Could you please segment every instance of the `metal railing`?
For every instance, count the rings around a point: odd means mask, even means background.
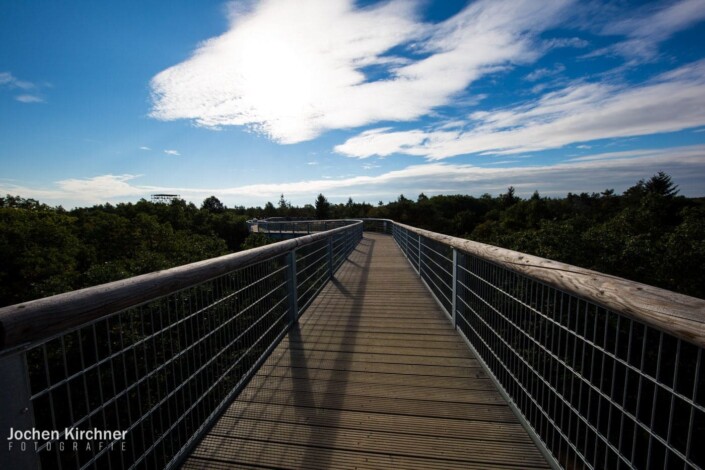
[[[317,220],[289,220],[281,218],[258,220],[255,219],[247,221],[248,229],[251,233],[259,233],[267,236],[279,238],[291,238],[329,230],[353,224],[357,220],[349,219]]]
[[[0,374],[4,383],[0,395],[0,424],[25,433],[7,441],[9,448],[0,452],[0,468],[33,468],[54,469],[170,468],[176,466],[246,383],[356,245],[362,236],[362,221],[348,221],[334,229],[198,263],[0,309]]]
[[[486,369],[553,467],[577,469],[630,468],[705,468],[705,301],[552,261],[393,223],[393,236],[415,270]]]
[[[363,218],[362,221],[363,221],[364,231],[382,233],[391,235],[394,224],[391,220],[367,218]]]
[[[357,244],[363,230],[391,233],[415,270],[474,352],[552,466],[566,468],[705,468],[705,301],[548,260],[447,236],[380,219],[340,222],[339,228],[309,235],[212,260],[16,306],[0,309],[0,371],[4,385],[0,391],[0,421],[17,430],[57,430],[58,436],[8,440],[14,448],[0,454],[2,468],[87,468],[151,468],[174,467],[240,390]],[[124,435],[89,441],[75,437],[75,430],[126,431]],[[291,233],[304,232],[292,224]]]

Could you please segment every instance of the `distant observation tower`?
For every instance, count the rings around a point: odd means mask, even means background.
[[[172,200],[181,198],[180,197],[180,195],[176,194],[152,194],[151,197],[151,201],[155,203],[170,203]]]

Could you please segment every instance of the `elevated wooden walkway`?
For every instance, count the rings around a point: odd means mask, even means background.
[[[185,462],[184,469],[269,468],[335,469],[390,468],[489,469],[494,468],[548,468],[547,464],[495,388],[389,236],[365,233],[363,241],[302,317],[298,328],[294,328],[276,349],[259,372]]]

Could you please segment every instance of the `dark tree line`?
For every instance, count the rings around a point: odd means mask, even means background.
[[[543,198],[537,191],[528,200],[517,197],[512,187],[496,198],[486,194],[478,198],[464,195],[427,197],[421,194],[415,202],[401,195],[397,201],[371,210],[369,216],[389,218],[429,230],[482,242],[564,262],[698,297],[705,297],[705,198],[688,198],[678,195],[678,189],[669,176],[662,172],[647,180],[642,180],[618,196],[612,189],[599,193],[570,194],[560,199]]]
[[[0,271],[0,305],[6,305],[168,268],[220,255],[239,250],[247,236],[246,216],[227,210],[208,198],[201,209],[182,200],[174,200],[171,204],[155,203],[142,200],[134,204],[102,205],[68,211],[61,208],[54,208],[30,199],[8,196],[0,201],[0,256],[2,267]]]
[[[647,180],[642,180],[618,196],[612,189],[599,193],[570,194],[560,199],[542,197],[537,191],[528,199],[519,198],[511,187],[499,196],[444,195],[428,197],[421,193],[415,201],[402,196],[388,204],[357,203],[350,198],[343,204],[332,204],[321,194],[311,203],[298,208],[281,196],[277,206],[270,202],[262,208],[227,207],[214,196],[206,198],[200,208],[177,198],[169,204],[145,201],[113,205],[109,204],[71,210],[48,206],[35,200],[11,196],[0,199],[0,305],[7,305],[180,265],[268,243],[264,237],[248,235],[246,219],[273,217],[323,219],[369,217],[387,218],[429,230],[470,239],[561,261],[703,298],[705,294],[705,199],[679,197],[677,187],[668,175],[660,173]]]

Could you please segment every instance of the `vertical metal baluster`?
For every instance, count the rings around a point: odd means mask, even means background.
[[[78,330],[77,335],[78,333],[79,356],[81,369],[83,372],[81,378],[83,386],[84,397],[85,401],[85,405],[88,415],[92,412],[90,404],[85,371],[86,369],[86,364],[85,357],[83,349],[83,336],[82,334],[83,330]],[[96,457],[96,453],[94,448],[92,448],[91,452],[93,456],[91,460],[93,461]],[[96,362],[98,360],[96,357]],[[0,422],[2,421],[0,418]],[[90,420],[89,423],[90,426]]]
[[[417,235],[418,237],[418,248],[417,252],[418,256],[418,273],[421,278],[423,278],[422,271],[422,239],[421,235]]]
[[[647,456],[647,462],[651,462],[652,449],[654,438],[654,429],[656,410],[657,399],[659,392],[659,380],[661,363],[663,340],[663,333],[659,332],[659,341],[657,357],[657,365],[655,374],[654,391],[652,400],[651,415],[649,426],[649,440]]]
[[[148,303],[146,308],[149,308],[149,317],[152,331],[148,337],[145,329],[144,322],[141,320],[141,331],[142,335],[145,340],[143,344],[143,351],[145,364],[145,370],[147,374],[151,374],[149,363],[147,357],[149,354],[149,342],[153,343],[155,341],[154,336],[156,329],[155,329],[153,313]],[[152,401],[152,391],[149,377],[146,379],[147,395],[147,405]],[[151,444],[147,438],[147,435],[143,434],[143,439],[145,451],[143,455],[145,460],[147,457],[146,452]],[[147,407],[147,411],[143,415],[151,414],[152,410]],[[149,417],[150,421],[154,419],[152,416]],[[141,318],[144,318],[144,313],[142,312]],[[156,461],[153,459],[154,465],[156,465]],[[143,428],[145,425],[143,421]]]
[[[296,263],[296,250],[292,249],[286,256],[288,268],[287,288],[289,296],[289,325],[293,325],[296,323],[298,316],[298,305]]]
[[[690,460],[692,445],[692,437],[694,425],[695,407],[700,379],[700,372],[703,348],[699,348],[697,355],[695,373],[692,397],[692,402],[690,405],[690,414],[686,448],[686,458]]]
[[[523,331],[526,348],[527,358],[528,365],[525,366],[526,372],[525,380],[529,402],[532,411],[529,417],[532,427],[536,428],[536,424],[538,419],[538,408],[533,403],[538,391],[537,388],[538,384],[535,378],[532,361],[535,352],[533,338],[531,331],[535,318],[534,309],[537,309],[538,301],[537,299],[538,291],[536,283],[532,282],[530,291],[531,301],[529,304],[529,308],[525,310],[525,315],[529,315],[528,324],[524,318],[523,323],[527,329]]]
[[[622,395],[622,400],[621,405],[624,411],[620,412],[620,427],[618,448],[620,455],[623,455],[622,445],[624,436],[624,427],[627,402],[627,393],[629,385],[630,370],[628,366],[632,347],[633,326],[633,322],[630,318],[625,320],[628,321],[628,331],[629,331],[627,347],[627,354],[625,366],[626,366],[626,372],[624,384],[624,389]]]
[[[578,319],[577,315],[579,312],[575,311],[576,315],[573,314],[570,308],[571,303],[569,297],[568,308],[568,313],[569,317],[574,317],[573,319],[575,327],[571,330],[570,327],[566,333],[566,336],[571,335],[573,336],[573,370],[577,370],[575,358],[578,356],[578,343],[583,342],[578,332]],[[570,377],[563,389],[565,392],[565,387],[570,387],[569,393],[565,393],[568,397],[568,406],[575,408],[575,386],[582,388],[582,383],[578,377],[577,379],[575,372],[571,372]],[[569,409],[568,412],[568,427],[564,434],[570,438],[570,434],[573,427],[573,416],[575,412]],[[576,418],[575,428],[576,427],[576,439],[578,434],[577,431],[580,427],[580,419]],[[563,295],[561,295],[561,305],[563,301]],[[561,307],[561,316],[563,312],[563,308]],[[577,451],[572,453],[577,456]],[[563,424],[562,418],[561,414],[561,424]],[[570,325],[570,320],[568,320],[568,324]]]
[[[122,315],[118,313],[117,317],[119,326],[120,354],[122,355],[123,361],[122,359],[123,378],[125,386],[127,389],[128,383],[127,369],[125,361],[125,350],[123,336],[123,330]],[[129,394],[125,393],[127,405],[128,427],[133,424]],[[131,451],[132,455],[132,463],[138,457],[134,455],[134,433],[130,432]],[[124,390],[119,391],[123,392]]]
[[[98,380],[99,389],[100,405],[101,412],[103,419],[103,425],[107,430],[108,426],[108,423],[106,411],[104,404],[106,400],[103,387],[103,383],[101,371],[102,366],[97,366]],[[96,328],[97,323],[93,323],[92,327],[94,342],[94,352],[96,357],[96,361],[99,362],[101,361],[100,355],[98,349],[98,344]],[[109,459],[107,459],[109,468],[112,468],[112,461]],[[122,454],[120,459],[123,460]],[[123,462],[122,462],[124,467],[124,460]]]
[[[552,427],[551,438],[551,449],[555,449],[557,445],[556,440],[560,438],[557,435],[558,430],[555,422],[555,418],[557,407],[557,402],[552,391],[546,391],[549,395],[551,413],[554,423],[550,426]],[[555,341],[556,333],[555,335],[556,326],[554,321],[551,319],[547,322],[550,327],[550,346],[548,346],[550,352],[555,351]],[[560,293],[560,300],[557,299],[559,293],[556,289],[554,292],[554,304],[558,305],[559,312],[563,312],[563,292]],[[547,358],[548,368],[546,381],[549,386],[551,383],[551,377],[553,374],[553,358]],[[560,440],[558,442],[559,445]]]
[[[68,402],[69,419],[72,427],[75,423],[75,416],[73,410],[73,400],[70,385],[68,381],[65,384],[67,394]],[[67,353],[64,336],[61,336],[61,352],[63,365],[65,377],[68,378],[69,374],[68,365],[66,357]],[[80,462],[78,457],[78,453],[74,453],[75,457],[77,466],[80,466]]]
[[[677,344],[674,368],[673,374],[672,387],[670,394],[670,407],[666,441],[670,449],[671,442],[673,421],[674,419],[675,397],[676,393],[675,390],[679,365],[681,345],[681,340],[677,339]],[[667,469],[668,465],[668,450],[664,457],[664,469]]]
[[[184,409],[180,409],[179,404],[179,395],[183,393],[183,389],[184,385],[180,376],[181,360],[178,338],[174,339],[174,322],[179,320],[178,310],[173,313],[177,320],[172,319],[172,305],[176,306],[175,296],[178,294],[171,294],[164,299],[167,304],[167,317],[169,340],[169,348],[171,352],[171,371],[173,377],[179,377],[179,380],[174,382],[174,394],[171,399],[174,404],[174,410],[175,422],[183,417]],[[172,453],[177,453],[188,439],[188,436],[181,436],[182,424],[178,424],[171,432],[178,436],[176,448]],[[222,282],[220,279],[214,282]]]
[[[635,422],[631,456],[629,461],[633,463],[636,455],[636,441],[639,430],[638,418],[641,399],[643,376],[644,365],[645,363],[648,327],[644,327],[642,347],[640,360],[639,375],[639,382],[637,394],[637,404],[635,410]]]
[[[156,359],[160,357],[157,351],[157,336],[155,332],[160,330],[160,327],[155,326],[154,319],[154,309],[150,308],[149,315],[152,325],[152,334],[150,335],[152,346],[152,352],[154,359],[155,370],[151,374],[159,374],[159,372],[155,372],[157,368],[161,365]],[[156,414],[159,418],[159,429],[164,429],[164,422],[162,419],[162,412],[157,408],[153,407],[152,415]],[[157,396],[154,403],[158,403],[162,398],[162,391],[158,380],[155,385]],[[153,449],[155,459],[157,459],[157,448]],[[166,455],[162,455],[163,459],[164,463]],[[162,445],[162,451],[164,448]]]
[[[135,386],[137,397],[137,408],[138,420],[144,418],[144,412],[142,408],[143,402],[140,389],[140,384]],[[138,373],[140,369],[138,364],[137,357],[136,346],[132,345],[131,348],[133,352],[133,365],[135,372],[136,380],[142,379]],[[133,315],[130,315],[130,331],[134,334],[136,334],[136,330],[133,319]],[[140,424],[140,432],[143,444],[145,441],[144,432],[144,428],[143,424]],[[139,335],[135,341],[141,341],[144,339],[144,335]],[[141,307],[135,307],[139,310],[141,319]],[[141,456],[134,455],[136,458],[140,458]]]
[[[452,301],[451,305],[452,313],[452,320],[454,329],[457,329],[457,294],[458,272],[458,259],[459,255],[456,248],[452,248]]]
[[[48,355],[46,349],[46,343],[42,345],[43,360],[44,370],[48,387],[51,387],[52,384],[48,364]],[[49,399],[50,409],[50,413],[52,424],[53,429],[58,429],[56,420],[56,416],[53,396],[53,392],[47,392]],[[60,470],[63,466],[60,457],[56,457]],[[58,449],[53,450],[57,456],[59,455]]]
[[[0,358],[0,375],[3,381],[3,385],[0,389],[0,399],[3,404],[11,404],[11,406],[0,406],[0,421],[5,429],[12,428],[22,430],[34,429],[35,425],[26,353],[20,352]],[[11,469],[40,469],[39,455],[28,445],[27,451],[22,451],[18,448],[9,449],[7,448],[0,452],[0,468]],[[7,446],[11,444],[19,446],[16,442],[9,440]]]
[[[610,404],[608,416],[607,437],[610,444],[616,444],[609,440],[611,434],[612,426],[613,409],[614,409],[613,403],[615,392],[616,373],[618,361],[618,355],[620,340],[620,336],[622,316],[618,314],[616,328],[614,350],[614,356],[613,360],[611,383],[609,396],[610,400]]]
[[[585,368],[585,363],[584,361],[587,344],[587,330],[588,320],[587,316],[589,309],[589,304],[585,301],[585,307],[582,313],[585,319],[583,325],[583,329],[581,337],[582,345],[581,360],[581,370],[579,371],[581,375],[581,382],[578,397],[578,411],[580,411],[582,407],[583,397],[583,391],[586,386],[584,374]],[[576,458],[578,453],[579,453],[583,462],[585,459],[585,452],[578,447],[578,443],[576,443]],[[587,446],[587,442],[589,438],[589,430],[585,424],[585,446]],[[581,303],[577,303],[576,312]]]
[[[600,376],[598,390],[601,393],[604,379],[604,367],[607,354],[607,338],[609,314],[605,310],[605,319],[603,339],[602,358],[600,366]],[[597,421],[595,426],[599,435],[602,437],[599,433],[599,428],[602,411],[603,405],[602,407],[603,400],[601,396],[598,396],[597,403]],[[597,456],[598,446],[595,445],[593,460],[597,464]],[[609,441],[605,436],[604,441],[609,442]]]

